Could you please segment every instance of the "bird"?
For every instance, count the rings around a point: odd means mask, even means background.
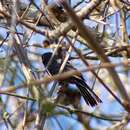
[[[53,24],[57,26],[61,25],[59,24],[62,23],[63,23],[67,21],[68,20],[68,16],[65,11],[66,10],[62,10],[64,9],[60,6],[56,4],[50,4],[52,5],[47,5],[47,10],[48,14],[51,19]]]
[[[102,101],[95,93],[88,85],[85,81],[85,80],[82,74],[80,72],[80,75],[72,75],[72,76],[65,79],[66,80],[59,81],[59,84],[61,84],[65,82],[69,84],[72,83],[70,84],[75,84],[77,87],[79,91],[83,97],[87,105],[93,107],[99,104],[100,103],[102,103]],[[43,54],[42,55],[42,61],[48,72],[52,75],[58,74],[60,69],[60,67],[62,64],[62,59],[57,56],[59,55],[54,55],[52,58],[52,54],[53,56],[52,52],[47,52]],[[68,60],[63,70],[63,72],[65,72],[73,70],[78,70],[72,66]],[[51,58],[51,62],[50,60]]]

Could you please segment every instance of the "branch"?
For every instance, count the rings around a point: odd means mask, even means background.
[[[92,33],[94,32],[91,32],[89,28],[85,26],[79,18],[75,13],[64,0],[60,0],[61,3],[66,10],[68,15],[69,15],[76,27],[78,28],[79,32],[83,38],[84,38],[91,49],[95,51],[100,59],[103,63],[110,63],[110,61],[105,54],[103,49],[99,44],[96,38],[96,36]],[[112,79],[115,84],[115,85],[120,93],[123,99],[126,103],[128,105],[130,101],[129,97],[124,87],[124,86],[121,81],[114,68],[107,68],[108,71]],[[130,111],[129,109],[128,111]]]

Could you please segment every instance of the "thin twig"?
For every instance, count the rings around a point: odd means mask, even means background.
[[[121,119],[112,119],[112,117],[103,116],[105,117],[97,115],[96,115],[92,113],[87,112],[80,110],[71,108],[63,105],[57,104],[56,106],[67,110],[68,111],[70,112],[68,113],[80,113],[85,115],[88,116],[94,117],[98,119],[110,121],[121,121]]]

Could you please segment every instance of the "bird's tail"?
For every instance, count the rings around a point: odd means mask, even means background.
[[[81,94],[84,98],[85,101],[88,105],[92,106],[92,107],[97,105],[97,104],[102,102],[102,101],[93,91],[85,82],[77,82],[76,84]]]

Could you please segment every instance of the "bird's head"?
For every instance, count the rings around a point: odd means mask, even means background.
[[[45,66],[47,65],[52,55],[52,53],[51,52],[47,52],[47,53],[42,54],[42,61]]]

